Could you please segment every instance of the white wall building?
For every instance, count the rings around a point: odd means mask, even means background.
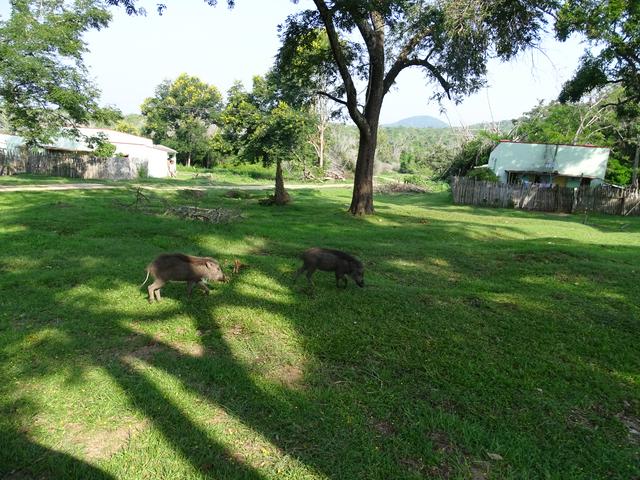
[[[133,161],[138,167],[146,167],[149,177],[163,178],[169,176],[169,159],[175,160],[176,151],[166,146],[153,144],[152,140],[144,137],[102,128],[87,128],[83,127],[78,129],[82,137],[95,137],[102,135],[106,137],[107,141],[116,146],[116,155],[127,157]],[[78,139],[66,137],[60,137],[51,144],[42,146],[43,150],[89,154],[93,149],[89,146],[84,138]],[[21,137],[0,133],[0,150],[12,150],[20,147],[25,144]]]
[[[503,140],[494,149],[490,155],[488,166],[499,178],[502,183],[534,183],[572,187],[583,185],[596,185],[604,181],[610,152],[609,148],[586,145],[562,145],[515,142]]]
[[[92,128],[79,128],[81,134],[90,137],[94,137],[100,133],[106,135],[108,141],[116,146],[116,153],[140,162],[147,162],[148,175],[151,177],[162,178],[169,176],[169,159],[175,160],[176,151],[166,146],[153,144],[152,140],[147,138],[117,131],[108,129]]]

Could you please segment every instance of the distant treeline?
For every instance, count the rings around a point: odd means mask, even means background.
[[[631,182],[633,161],[640,136],[640,113],[619,110],[614,104],[620,92],[611,89],[583,102],[567,103],[551,102],[541,103],[518,119],[489,124],[479,124],[468,127],[426,128],[388,126],[379,128],[375,168],[377,173],[392,171],[422,175],[431,178],[445,179],[454,175],[463,176],[475,166],[486,164],[491,151],[500,139],[555,144],[588,144],[609,147],[611,151],[606,177],[607,182],[619,185],[627,185]],[[286,161],[286,169],[290,175],[298,172],[300,176],[319,175],[331,170],[343,172],[354,171],[357,154],[359,134],[353,124],[329,123],[323,131],[324,157],[320,162],[313,149],[296,149],[295,160]],[[220,149],[215,137],[226,130],[223,124],[218,128],[211,128],[205,131],[206,138],[201,142],[192,159],[195,165],[209,167],[222,164],[233,165],[238,159]],[[129,115],[115,125],[115,129],[144,134],[148,132],[147,119],[140,115]],[[168,138],[158,139],[179,150],[180,144]],[[308,142],[319,145],[317,136]]]

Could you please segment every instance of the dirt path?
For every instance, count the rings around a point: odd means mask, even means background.
[[[185,189],[194,190],[265,190],[274,189],[273,185],[184,185],[112,185],[85,183],[70,183],[66,184],[51,184],[29,185],[0,185],[0,193],[5,192],[23,192],[46,191],[85,190],[95,190],[124,188],[132,186],[155,190],[181,190]],[[349,184],[294,184],[285,186],[289,190],[306,189],[346,188],[352,186]]]
[[[58,184],[28,185],[0,185],[0,193],[5,192],[21,192],[44,191],[54,191],[77,190],[92,190],[109,189],[120,188],[118,187],[102,184],[80,183],[78,184],[70,183],[68,184]]]
[[[186,185],[177,185],[173,186],[169,185],[139,185],[143,188],[158,190],[182,190],[186,189],[191,190],[244,190],[248,191],[257,190],[270,190],[274,189],[274,185],[270,184],[264,184],[260,185],[196,185],[192,186]],[[353,186],[350,184],[290,184],[292,185],[285,184],[285,188],[288,190],[311,189],[345,188]]]

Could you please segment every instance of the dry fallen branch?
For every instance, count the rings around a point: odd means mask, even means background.
[[[148,193],[146,194],[142,192],[142,187],[137,187],[135,190],[131,189],[130,191],[135,195],[135,199],[130,203],[126,203],[119,201],[113,202],[119,207],[132,209],[139,210],[149,210],[153,209],[153,202]],[[166,206],[166,202],[161,198],[162,203]]]
[[[210,173],[205,173],[207,174],[201,173],[196,173],[193,175],[193,179],[204,178],[209,179],[207,180],[212,180],[212,174]]]
[[[159,214],[176,216],[181,218],[190,219],[211,223],[219,224],[232,222],[242,218],[241,212],[234,210],[220,207],[214,208],[203,208],[196,206],[171,206],[167,200],[161,197],[147,193],[143,193],[140,187],[131,192],[135,194],[135,198],[131,203],[115,202],[117,206],[141,213],[155,215]],[[185,190],[182,194],[192,197],[195,202],[206,192],[198,190]]]
[[[175,207],[170,207],[165,211],[165,215],[172,215],[184,218],[218,224],[223,223],[228,223],[242,218],[242,215],[237,211],[220,207],[218,208],[203,208],[192,206],[179,206]]]
[[[375,187],[375,193],[428,193],[428,190],[425,188],[417,185],[404,183],[395,182],[393,183],[382,184]]]
[[[336,167],[332,167],[331,170],[330,170],[325,173],[324,180],[345,180],[345,175],[344,170],[341,169]]]

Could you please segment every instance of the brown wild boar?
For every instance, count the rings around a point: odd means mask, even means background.
[[[191,296],[193,288],[197,283],[206,293],[209,293],[209,289],[206,284],[207,280],[222,281],[226,280],[224,275],[217,261],[209,257],[201,257],[191,256],[179,253],[160,255],[152,262],[147,267],[147,277],[141,286],[146,283],[150,275],[154,277],[154,282],[148,286],[149,300],[150,303],[154,301],[154,296],[157,301],[161,301],[160,289],[167,281],[186,281],[188,284],[188,295]]]
[[[336,250],[314,247],[305,251],[301,257],[304,263],[302,267],[298,269],[295,275],[294,284],[302,272],[306,270],[306,276],[310,285],[313,285],[311,278],[313,274],[316,270],[335,272],[336,282],[336,286],[340,289],[340,280],[344,281],[343,288],[346,288],[347,282],[346,275],[350,276],[356,283],[360,287],[364,287],[364,268],[361,262],[354,257],[344,252]]]

